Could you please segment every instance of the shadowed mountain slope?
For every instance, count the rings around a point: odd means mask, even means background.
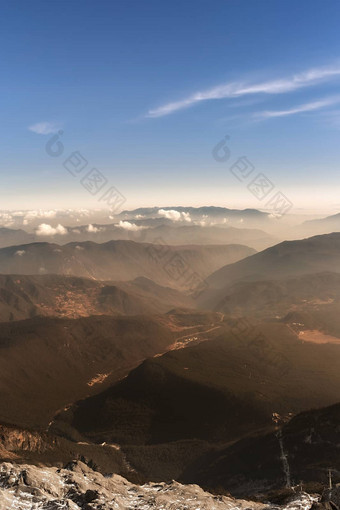
[[[2,323],[0,331],[0,422],[11,423],[26,427],[45,427],[56,413],[75,401],[97,393],[124,377],[134,368],[146,359],[163,353],[170,349],[179,349],[191,342],[198,342],[204,340],[204,332],[213,330],[220,321],[220,314],[196,312],[192,310],[175,310],[166,314],[151,316],[94,316],[77,319],[38,318],[16,322]]]
[[[291,484],[299,484],[313,492],[328,485],[329,469],[332,469],[333,484],[340,483],[340,459],[338,454],[340,438],[339,424],[340,420],[340,403],[329,407],[304,412],[294,417],[286,424],[269,434],[246,438],[228,447],[210,453],[199,461],[191,473],[187,472],[183,477],[183,481],[189,483],[193,481],[211,489],[215,487],[222,487],[236,495],[250,495],[282,487],[286,484],[286,476],[282,461],[282,447],[287,459]]]
[[[2,323],[0,334],[0,421],[26,426],[46,427],[52,416],[61,408],[86,395],[90,395],[122,377],[131,369],[146,358],[165,351],[175,340],[175,335],[164,320],[139,316],[135,317],[92,317],[73,320],[43,318],[11,323]]]
[[[96,441],[118,442],[122,444],[154,444],[191,439],[227,442],[259,429],[272,426],[272,413],[296,413],[307,408],[336,402],[340,391],[340,346],[303,343],[289,328],[282,324],[249,322],[245,325],[241,320],[227,321],[222,326],[218,338],[146,361],[125,379],[97,396],[80,402],[57,418],[72,426],[85,436]]]

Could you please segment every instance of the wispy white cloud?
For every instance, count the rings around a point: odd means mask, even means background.
[[[148,227],[140,226],[139,226],[133,223],[126,221],[120,221],[118,226],[121,228],[122,228],[129,231],[136,231],[141,230],[146,228]]]
[[[48,237],[58,235],[66,235],[67,233],[67,229],[59,223],[56,227],[52,227],[51,225],[47,224],[41,224],[36,230],[36,235],[45,237],[44,236]]]
[[[188,97],[176,102],[171,102],[154,109],[149,110],[147,117],[153,118],[165,116],[204,101],[216,99],[235,98],[255,94],[281,94],[291,92],[305,87],[309,87],[324,82],[332,80],[340,75],[340,65],[332,67],[323,67],[311,69],[301,73],[285,78],[266,81],[258,83],[234,82],[226,83],[201,92],[196,92]]]
[[[307,112],[318,110],[340,103],[340,96],[336,97],[331,97],[316,101],[303,104],[296,107],[284,110],[265,111],[255,114],[255,117],[260,118],[271,118],[288,116],[297,114]]]
[[[29,130],[37,134],[47,135],[49,134],[56,133],[61,127],[61,126],[51,122],[42,122],[34,124],[28,127]]]
[[[104,228],[97,227],[91,224],[89,224],[86,229],[87,232],[90,233],[98,233],[102,231],[103,229]]]
[[[158,212],[159,215],[167,219],[169,219],[173,221],[180,221],[191,222],[190,214],[185,212],[180,212],[176,210],[170,210],[160,209]]]

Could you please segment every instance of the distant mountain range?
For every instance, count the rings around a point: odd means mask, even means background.
[[[133,210],[126,210],[119,214],[120,216],[127,217],[141,215],[151,217],[158,215],[160,210],[167,211],[177,211],[181,213],[186,213],[193,217],[198,217],[202,216],[215,217],[219,218],[224,217],[250,218],[262,218],[260,219],[268,218],[269,214],[255,209],[246,209],[242,210],[236,209],[231,209],[223,207],[208,206],[198,207],[168,206],[166,207],[138,208]]]
[[[331,225],[336,226],[340,229],[340,213],[336,213],[338,214],[331,215],[323,218],[311,220],[304,221],[304,225],[308,225],[312,226],[323,225],[323,226],[327,225]]]
[[[340,273],[340,232],[294,241],[286,241],[242,260],[236,263],[228,265],[218,270],[207,278],[208,289],[200,298],[204,306],[213,308],[229,294],[230,287],[237,282],[244,281],[258,281],[280,279],[330,271]]]
[[[176,247],[160,244],[156,245],[126,241],[113,241],[105,244],[99,244],[91,242],[79,243],[72,243],[62,246],[46,243],[37,243],[0,249],[0,273],[7,274],[56,274],[69,275],[101,280],[122,281],[128,281],[140,277],[148,278],[163,286],[192,289],[194,285],[202,281],[213,271],[223,266],[227,263],[234,262],[253,253],[253,249],[241,245],[191,246],[180,246]]]
[[[304,221],[301,225],[295,227],[294,231],[295,230],[299,236],[304,235],[304,236],[320,234],[325,234],[335,232],[340,232],[340,213],[338,213],[333,215],[322,218]]]
[[[262,230],[251,228],[236,228],[226,224],[212,225],[189,224],[177,223],[165,218],[150,218],[148,219],[136,219],[129,221],[122,221],[117,224],[95,224],[72,227],[62,227],[62,233],[55,232],[51,236],[52,227],[47,227],[46,231],[28,233],[23,230],[0,229],[0,248],[38,242],[53,242],[63,245],[72,242],[83,242],[90,241],[100,243],[105,243],[116,240],[129,240],[137,242],[154,243],[160,243],[174,245],[201,244],[241,244],[249,246],[257,250],[266,248],[276,243],[277,239]]]
[[[246,245],[256,250],[261,250],[273,245],[277,242],[276,238],[259,229],[241,228],[228,227],[220,225],[216,226],[185,225],[181,224],[177,226],[171,225],[164,225],[140,232],[137,235],[145,237],[145,242],[156,242],[161,238],[165,240],[171,245],[190,244],[241,244]]]

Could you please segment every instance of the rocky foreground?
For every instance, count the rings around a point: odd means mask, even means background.
[[[147,510],[151,509],[168,510],[263,510],[275,507],[268,505],[209,494],[196,485],[183,485],[176,482],[168,483],[152,483],[141,486],[134,485],[118,475],[106,476],[92,470],[86,465],[80,462],[73,462],[63,469],[4,463],[0,464],[0,510],[16,509],[21,510],[81,510]],[[302,492],[283,508],[291,510],[308,510],[313,505],[313,498]]]

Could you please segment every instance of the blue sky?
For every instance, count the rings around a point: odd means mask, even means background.
[[[340,171],[339,141],[340,129],[340,2],[336,0],[184,0],[180,1],[126,0],[71,0],[55,2],[16,0],[2,3],[0,27],[1,77],[1,171],[3,180],[0,192],[2,208],[51,207],[98,207],[98,203],[62,165],[70,152],[79,151],[88,161],[88,168],[96,167],[127,199],[126,208],[144,205],[222,205],[228,207],[263,207],[229,171],[230,166],[238,157],[246,155],[259,172],[263,173],[293,201],[295,210],[340,210]],[[211,150],[225,135],[229,135],[230,161],[218,164],[212,157]],[[45,144],[57,130],[62,130],[63,156],[51,158],[45,151]]]

